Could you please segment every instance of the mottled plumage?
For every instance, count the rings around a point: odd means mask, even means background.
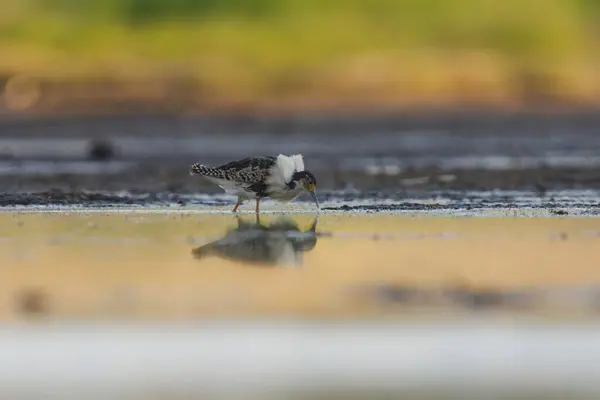
[[[191,168],[192,173],[215,179],[231,181],[237,181],[241,183],[254,183],[264,181],[267,177],[269,170],[276,162],[276,157],[268,156],[264,157],[245,158],[214,167],[207,166],[200,164],[194,164]]]
[[[302,155],[285,156],[281,154],[277,157],[269,156],[246,158],[214,167],[197,163],[191,166],[191,175],[200,175],[220,186],[229,194],[237,196],[239,200],[233,210],[235,212],[244,199],[256,199],[257,203],[256,211],[258,212],[259,199],[267,197],[281,201],[289,201],[295,199],[305,190],[310,191],[318,206],[314,191],[316,184],[316,180],[310,172],[304,170],[304,164]]]

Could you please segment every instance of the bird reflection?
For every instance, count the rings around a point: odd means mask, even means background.
[[[220,239],[196,248],[191,251],[195,259],[204,259],[211,256],[262,266],[298,266],[302,265],[304,253],[310,251],[316,246],[318,234],[316,228],[319,217],[315,218],[310,228],[306,231],[301,231],[296,222],[289,218],[282,217],[267,225],[261,223],[258,214],[255,222],[247,222],[237,215],[238,226],[228,231],[225,236]]]

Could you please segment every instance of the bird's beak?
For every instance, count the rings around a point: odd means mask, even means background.
[[[320,207],[316,193],[314,189],[310,192],[310,193],[318,209],[319,208],[320,210]]]
[[[304,186],[306,190],[310,193],[315,203],[319,209],[321,209],[320,208],[317,196],[316,195],[316,187],[313,183],[309,183]]]

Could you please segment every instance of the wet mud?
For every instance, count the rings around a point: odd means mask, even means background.
[[[170,116],[70,117],[0,120],[0,206],[23,205],[107,206],[142,205],[184,206],[198,204],[207,206],[228,204],[230,199],[219,197],[221,190],[203,179],[188,176],[189,164],[198,161],[215,164],[251,155],[303,152],[307,166],[318,178],[319,191],[324,200],[351,202],[366,201],[367,205],[325,205],[331,209],[353,211],[435,208],[444,206],[411,204],[411,197],[434,198],[438,195],[462,199],[461,210],[487,205],[470,201],[469,194],[491,191],[528,193],[539,200],[541,208],[561,207],[553,201],[553,193],[564,191],[600,190],[600,113],[590,111],[568,114],[436,113],[381,117],[291,117],[283,118],[237,117],[221,118]],[[502,207],[513,207],[519,200],[509,193],[494,199]],[[383,200],[402,204],[385,205]],[[201,201],[202,194],[212,196]]]
[[[544,197],[530,191],[425,191],[395,192],[387,190],[367,192],[320,191],[319,196],[322,208],[316,209],[308,197],[299,199],[291,203],[280,203],[264,200],[261,214],[280,213],[411,213],[430,215],[499,216],[513,217],[518,216],[600,216],[600,198],[596,190],[573,190],[548,192]],[[8,211],[17,209],[30,210],[41,210],[56,209],[66,211],[73,209],[121,209],[125,211],[135,209],[161,209],[170,211],[232,214],[232,208],[237,200],[231,196],[220,194],[187,194],[164,192],[154,193],[66,191],[54,190],[53,191],[33,193],[8,193],[0,194],[0,206]],[[243,204],[239,212],[246,213],[251,211]]]

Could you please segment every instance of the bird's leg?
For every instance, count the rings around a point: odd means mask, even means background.
[[[232,212],[236,213],[238,208],[242,203],[242,198],[240,197],[239,196],[237,202],[232,211]]]
[[[258,215],[259,211],[259,208],[260,198],[257,198],[256,201],[256,212]]]
[[[314,220],[309,230],[311,232],[316,232],[317,222],[318,224],[319,217],[317,216]]]

